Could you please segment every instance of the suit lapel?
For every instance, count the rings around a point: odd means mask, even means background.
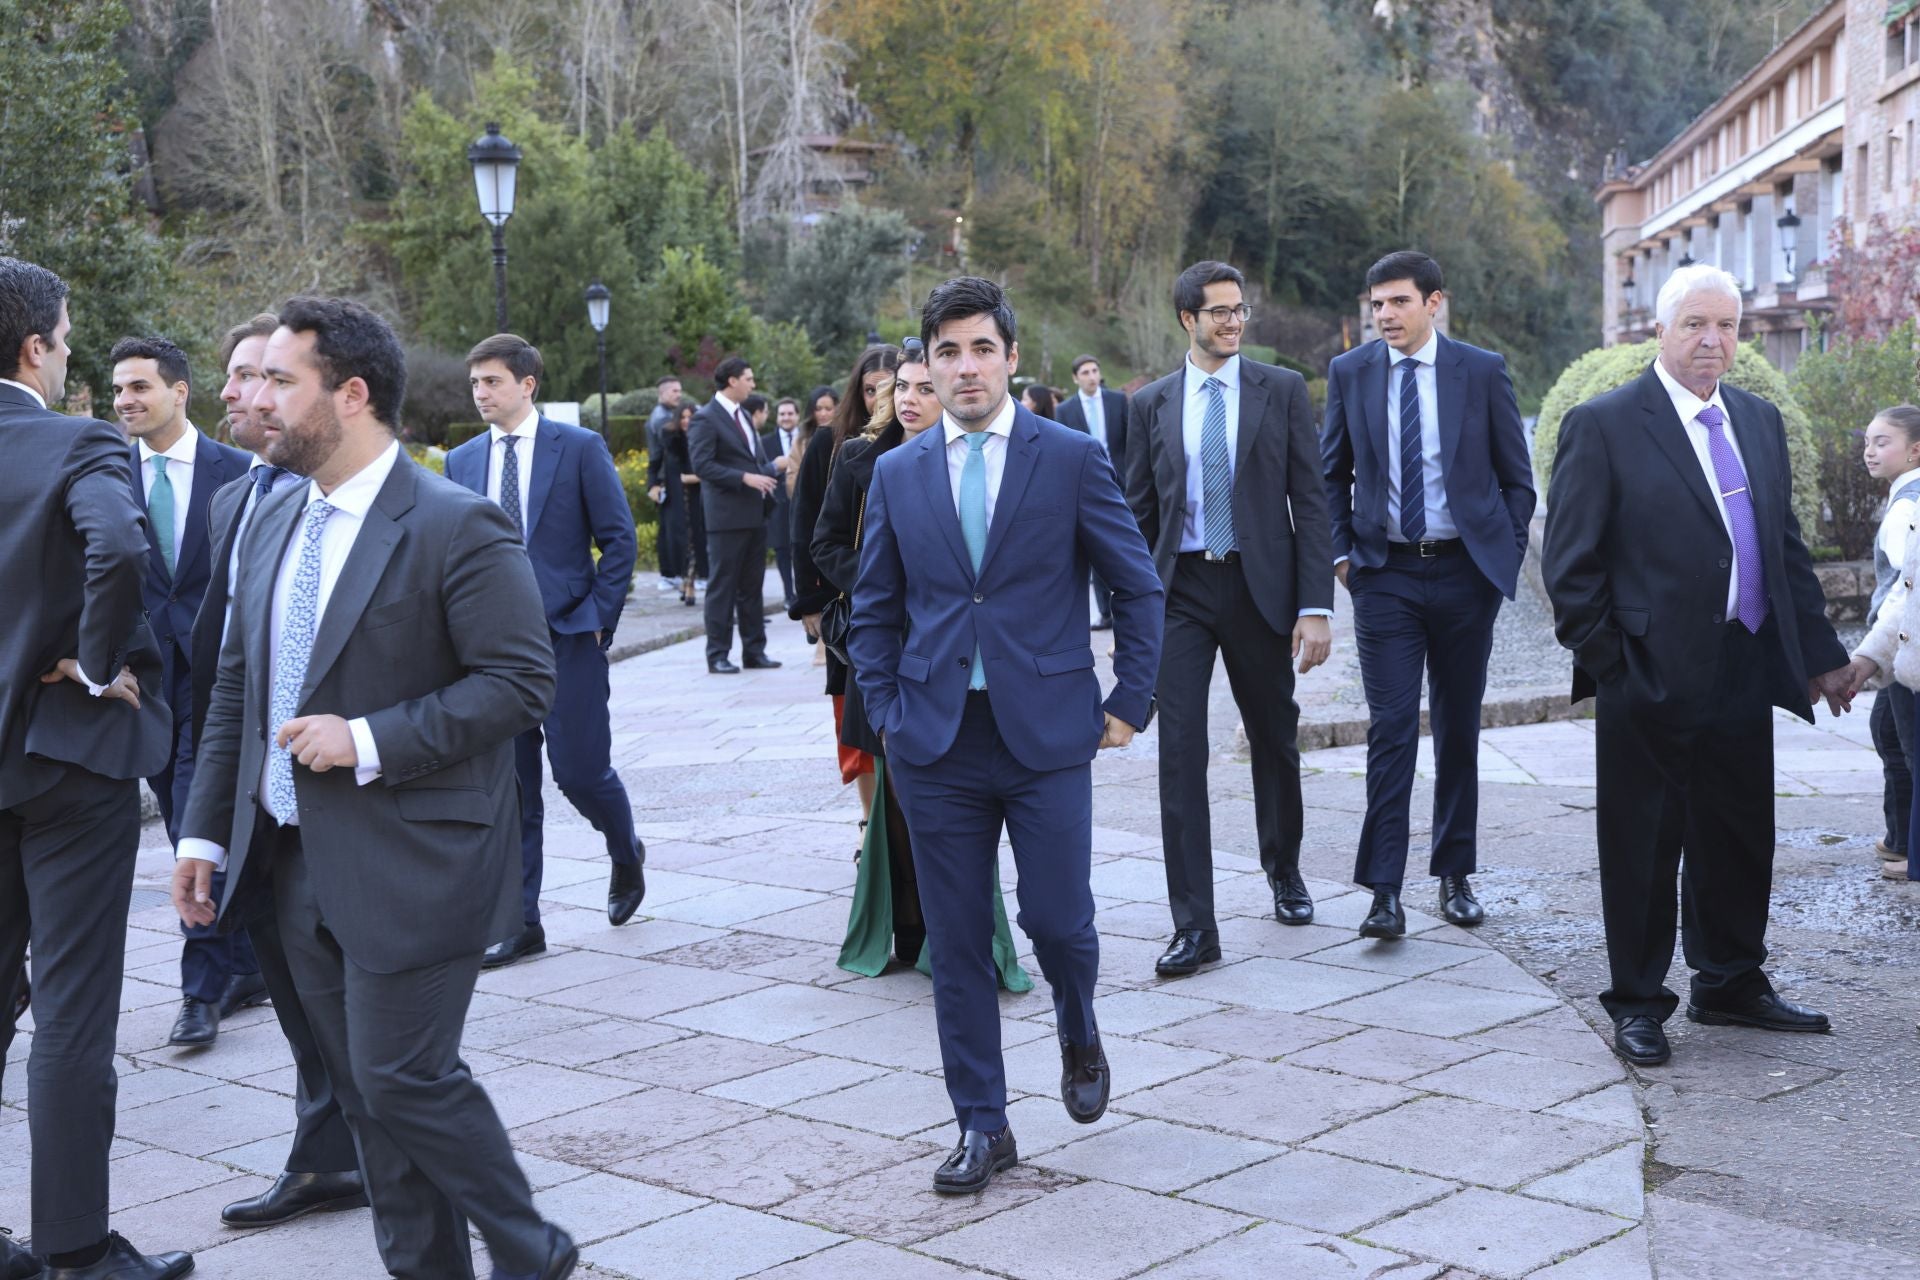
[[[1387,475],[1390,457],[1387,430],[1387,386],[1388,368],[1384,353],[1388,350],[1384,341],[1375,340],[1361,371],[1361,401],[1365,432],[1386,486],[1395,484],[1395,479]]]
[[[946,541],[970,581],[975,577],[961,528],[948,474],[945,446],[945,427],[942,419],[914,442],[920,452],[917,467],[925,501]]]
[[[1159,431],[1162,445],[1170,459],[1173,481],[1170,505],[1184,521],[1187,489],[1187,459],[1184,441],[1185,381],[1185,362],[1171,377],[1153,416],[1154,427]]]
[[[176,578],[187,578],[196,558],[205,554],[207,546],[208,512],[214,489],[223,482],[220,451],[203,432],[196,445],[193,483],[190,491],[185,529],[176,556]]]
[[[1466,368],[1457,346],[1441,334],[1435,369],[1436,403],[1441,447],[1442,480],[1452,474],[1453,464],[1464,426],[1464,408],[1466,392]]]
[[[978,576],[983,578],[1013,519],[1030,481],[1036,461],[1040,431],[1037,419],[1017,407],[1008,442],[1005,464]]]
[[[1683,485],[1692,495],[1712,522],[1713,527],[1724,534],[1724,526],[1719,509],[1697,456],[1664,386],[1650,368],[1642,377],[1640,387],[1641,404],[1645,413],[1648,434],[1676,472]]]
[[[233,605],[248,610],[247,669],[264,716],[270,704],[273,613],[273,597],[281,566],[305,511],[309,483],[304,481],[288,490],[288,499],[276,505],[270,497],[256,513],[246,533],[257,538],[256,554],[241,556],[238,596]]]
[[[145,517],[150,569],[160,582],[170,583],[174,577],[163,558],[148,506],[142,457],[139,445],[136,441],[128,446],[132,472],[133,494]]]
[[[1236,475],[1245,466],[1251,450],[1254,438],[1265,419],[1268,399],[1268,387],[1264,379],[1243,356],[1240,363],[1240,394],[1238,430],[1235,451],[1235,469]]]
[[[303,706],[341,653],[356,626],[405,531],[396,518],[411,508],[417,479],[410,458],[402,453],[369,510],[333,589],[316,632],[298,705]]]
[[[533,453],[526,525],[526,534],[530,538],[537,527],[545,502],[552,488],[563,448],[560,431],[552,422],[542,417],[537,422],[536,440]]]

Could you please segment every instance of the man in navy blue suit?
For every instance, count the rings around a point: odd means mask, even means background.
[[[146,511],[149,550],[143,582],[143,601],[153,635],[162,652],[164,688],[173,719],[173,752],[167,769],[148,780],[170,838],[177,838],[176,815],[184,806],[192,778],[195,743],[192,720],[193,623],[214,571],[208,512],[215,491],[247,472],[250,456],[197,430],[187,418],[191,374],[184,351],[164,338],[126,337],[112,347],[114,410],[129,437],[134,491]],[[183,926],[182,1005],[168,1043],[184,1048],[213,1043],[222,1014],[266,998],[257,963],[246,935]]]
[[[880,460],[869,491],[849,650],[870,721],[881,731],[910,830],[928,931],[945,1080],[962,1137],[932,1179],[937,1192],[978,1192],[1018,1158],[1008,1123],[992,941],[996,849],[1004,823],[1017,863],[1019,918],[1053,991],[1063,1065],[1061,1094],[1072,1119],[1092,1124],[1105,1110],[1110,1078],[1091,1007],[1099,959],[1091,886],[1091,762],[1098,749],[1124,746],[1149,723],[1162,639],[1163,588],[1107,455],[1092,438],[1022,411],[1006,394],[1018,358],[1014,313],[998,285],[964,276],[935,287],[922,310],[922,333],[944,422]],[[1116,687],[1103,703],[1084,608],[1088,568],[1100,572],[1113,589]]]
[[[1493,630],[1501,598],[1514,596],[1535,501],[1529,450],[1503,357],[1438,334],[1433,321],[1445,295],[1441,267],[1426,254],[1400,250],[1377,261],[1366,275],[1371,311],[1381,337],[1332,361],[1321,447],[1331,510],[1336,571],[1352,597],[1357,647],[1369,710],[1367,803],[1354,879],[1375,892],[1359,935],[1393,941],[1406,933],[1400,896],[1409,841],[1409,809],[1418,740],[1422,675],[1427,677],[1436,774],[1430,861],[1443,917],[1457,925],[1477,925],[1485,918],[1467,877],[1476,870],[1478,732]]]
[[[543,868],[542,737],[560,790],[605,839],[612,867],[606,912],[614,926],[628,922],[644,898],[644,846],[637,836],[625,787],[611,765],[608,649],[631,585],[637,547],[633,517],[605,440],[593,431],[547,419],[533,402],[545,368],[538,349],[514,334],[500,334],[481,341],[467,356],[475,405],[490,429],[447,454],[446,477],[500,504],[523,535],[545,608],[555,660],[557,688],[546,722],[516,738],[516,768],[521,793],[523,929],[487,950],[482,964],[494,968],[546,949],[538,904]]]

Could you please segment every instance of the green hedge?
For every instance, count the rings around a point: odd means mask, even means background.
[[[611,415],[608,442],[610,451],[617,457],[626,452],[646,449],[645,427],[646,417]],[[447,448],[454,448],[483,433],[488,429],[487,424],[474,422],[459,422],[448,425]]]
[[[1658,352],[1657,339],[1637,344],[1598,348],[1578,358],[1565,370],[1543,400],[1535,433],[1533,458],[1543,501],[1551,502],[1548,493],[1561,421],[1569,410],[1585,401],[1634,381],[1648,369]],[[1781,412],[1793,475],[1792,506],[1804,538],[1810,544],[1819,540],[1821,504],[1819,466],[1811,421],[1794,397],[1785,376],[1768,361],[1757,341],[1745,344],[1725,382],[1772,402]]]

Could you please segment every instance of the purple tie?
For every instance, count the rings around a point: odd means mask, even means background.
[[[1720,407],[1709,404],[1698,412],[1697,419],[1708,428],[1710,460],[1731,528],[1738,577],[1737,618],[1751,632],[1757,633],[1767,616],[1768,607],[1756,520],[1746,474],[1724,430],[1725,417]]]

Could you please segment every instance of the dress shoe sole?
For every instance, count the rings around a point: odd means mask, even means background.
[[[1363,924],[1358,931],[1359,938],[1386,941],[1402,941],[1405,937],[1404,928],[1392,930],[1379,926],[1370,926]]]
[[[989,1164],[986,1174],[976,1182],[964,1184],[941,1181],[936,1177],[933,1183],[933,1190],[937,1193],[945,1195],[970,1195],[984,1192],[998,1173],[1015,1166],[1018,1162],[1017,1152],[996,1160]]]
[[[610,902],[607,911],[607,916],[611,925],[617,927],[628,923],[638,911],[641,902],[637,900],[630,905],[616,905]]]
[[[1207,964],[1221,962],[1222,952],[1216,948],[1208,951],[1200,953],[1194,962],[1190,964],[1157,961],[1155,967],[1156,975],[1174,977],[1191,975]]]
[[[545,953],[548,949],[544,943],[524,950],[518,950],[498,959],[482,958],[482,969],[496,969],[506,967],[531,956]]]
[[[1290,926],[1298,926],[1312,924],[1314,917],[1313,909],[1309,908],[1302,913],[1287,914],[1277,909],[1275,913],[1275,917],[1278,923]]]
[[[248,1230],[278,1226],[312,1214],[345,1211],[369,1207],[369,1201],[365,1192],[354,1195],[312,1202],[288,1213],[271,1218],[248,1221],[229,1217],[223,1212],[221,1216],[222,1223],[229,1227]]]
[[[1484,913],[1470,917],[1453,915],[1443,912],[1443,917],[1448,923],[1457,927],[1468,928],[1477,927],[1485,922],[1486,918]]]
[[[1670,1060],[1671,1052],[1670,1048],[1654,1055],[1631,1054],[1617,1044],[1613,1047],[1617,1056],[1630,1065],[1642,1067],[1650,1067],[1664,1065]]]
[[[186,1039],[169,1037],[168,1047],[186,1048],[195,1049],[208,1047],[216,1043],[218,1037],[217,1033],[201,1038]]]
[[[1689,1020],[1702,1025],[1734,1025],[1781,1032],[1824,1034],[1831,1033],[1831,1023],[1826,1021],[1817,1024],[1807,1023],[1789,1023],[1735,1013],[1700,1008],[1689,1003],[1686,1009],[1686,1015]]]

